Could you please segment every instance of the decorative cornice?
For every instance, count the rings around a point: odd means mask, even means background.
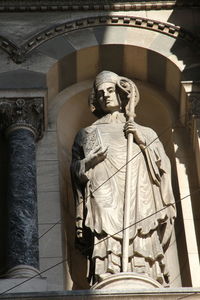
[[[180,27],[171,24],[158,21],[141,17],[135,17],[112,15],[114,16],[106,15],[104,16],[97,16],[79,19],[74,20],[63,23],[49,28],[37,34],[30,39],[20,47],[14,46],[8,43],[9,44],[3,46],[5,51],[7,51],[12,59],[17,63],[21,63],[26,59],[26,55],[36,48],[41,44],[48,40],[60,35],[68,33],[72,31],[93,27],[102,26],[122,26],[135,27],[155,31],[169,36],[176,39],[181,38],[187,42],[189,42],[190,46],[194,45],[197,50],[200,46],[200,40],[189,33],[185,31]]]
[[[0,98],[0,128],[7,133],[13,130],[20,128],[27,128],[33,132],[37,140],[42,137],[44,129],[44,99],[41,97],[35,97],[33,98]]]
[[[24,12],[26,11],[33,12],[60,11],[75,11],[79,10],[83,11],[92,10],[108,10],[112,11],[129,10],[153,10],[168,9],[172,9],[176,7],[200,7],[200,4],[198,0],[189,1],[183,0],[179,1],[171,0],[162,0],[158,1],[144,0],[138,0],[132,1],[122,0],[117,3],[113,0],[73,0],[45,0],[47,1],[31,0],[12,1],[10,0],[4,1],[0,0],[0,12]]]
[[[120,1],[122,3],[114,3],[114,1],[65,1],[65,3],[58,1],[53,4],[51,1],[46,1],[46,3],[42,4],[37,1],[29,3],[19,5],[13,4],[8,4],[0,5],[0,12],[22,12],[26,11],[31,12],[64,11],[82,11],[95,10],[93,11],[104,10],[116,11],[127,10],[131,11],[138,10],[148,10],[173,9],[176,5],[174,1],[159,1],[155,3],[155,1],[151,3],[152,2],[139,2],[141,3],[136,2]]]

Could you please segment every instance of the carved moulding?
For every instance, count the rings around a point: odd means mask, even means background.
[[[13,12],[17,11],[21,12],[28,11],[35,12],[42,11],[40,12],[51,11],[72,11],[83,10],[81,11],[94,10],[96,11],[101,10],[109,10],[113,11],[128,10],[139,10],[141,9],[146,10],[157,9],[155,10],[166,9],[171,9],[176,6],[175,1],[169,0],[163,0],[155,2],[156,1],[134,1],[130,2],[130,1],[121,0],[120,3],[114,3],[114,0],[104,1],[100,0],[90,1],[92,0],[84,1],[79,0],[77,1],[54,1],[54,4],[50,0],[42,3],[42,5],[40,1],[26,1],[22,4],[13,3],[13,1],[8,1],[4,4],[0,4],[0,11],[6,11]],[[182,2],[180,6],[187,6]]]
[[[27,128],[33,132],[37,141],[39,139],[42,137],[44,129],[44,98],[40,97],[35,97],[33,98],[0,98],[0,117],[1,121],[0,126],[1,130],[5,130],[5,133],[9,133],[9,132],[18,128]]]
[[[180,7],[188,7],[199,6],[198,0],[188,1],[183,0],[178,3],[174,0],[162,0],[158,1],[144,0],[137,0],[133,1],[121,0],[118,4],[113,0],[78,0],[60,0],[54,1],[50,0],[42,1],[42,4],[40,0],[30,1],[25,0],[23,1],[12,1],[1,1],[4,3],[0,3],[0,11],[5,12],[3,11],[14,12],[18,11],[21,12],[28,11],[35,12],[42,11],[40,12],[51,11],[72,11],[83,10],[81,11],[94,10],[96,11],[101,10],[109,10],[113,11],[122,10],[149,10],[154,9],[158,10],[163,9],[172,9],[177,6]]]
[[[12,52],[8,47],[7,51],[12,59],[17,63],[22,63],[26,59],[26,55],[36,48],[41,44],[48,40],[60,35],[68,33],[76,30],[99,26],[124,26],[140,28],[155,31],[169,36],[176,39],[181,38],[187,42],[196,49],[200,49],[200,39],[194,36],[190,33],[186,31],[181,27],[166,23],[155,20],[145,18],[141,17],[134,17],[114,15],[113,16],[107,15],[102,16],[97,16],[78,19],[69,22],[69,21],[58,25],[58,24],[45,30],[40,32],[34,36],[25,43],[19,47],[12,48]]]
[[[19,51],[19,47],[14,43],[2,36],[0,36],[0,48],[6,52],[12,57],[12,53],[14,53],[18,51]]]

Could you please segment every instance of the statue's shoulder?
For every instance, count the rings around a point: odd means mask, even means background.
[[[93,124],[92,125],[85,128],[84,129],[84,133],[88,135],[89,134],[91,134],[95,129],[96,131],[96,126],[97,125]]]
[[[80,129],[76,136],[75,140],[75,144],[83,148],[85,155],[87,155],[95,147],[99,145],[99,139],[100,141],[99,134],[99,133],[96,126],[92,125],[91,126],[84,128]]]
[[[75,140],[79,140],[84,138],[92,133],[96,128],[96,126],[92,125],[85,128],[82,128],[78,131],[76,135]]]

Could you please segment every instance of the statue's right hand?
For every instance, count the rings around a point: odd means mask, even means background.
[[[108,147],[103,147],[99,146],[95,148],[94,148],[85,159],[85,171],[90,170],[88,169],[92,168],[101,162],[104,161],[107,155]]]

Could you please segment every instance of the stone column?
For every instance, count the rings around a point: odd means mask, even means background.
[[[37,208],[36,164],[36,141],[41,137],[43,130],[43,98],[27,98],[25,99],[0,99],[0,117],[2,121],[2,128],[5,132],[8,145],[8,157],[9,161],[8,176],[8,188],[7,193],[8,215],[7,250],[7,264],[8,270],[7,277],[12,278],[32,277],[39,273],[39,260],[38,231]]]

